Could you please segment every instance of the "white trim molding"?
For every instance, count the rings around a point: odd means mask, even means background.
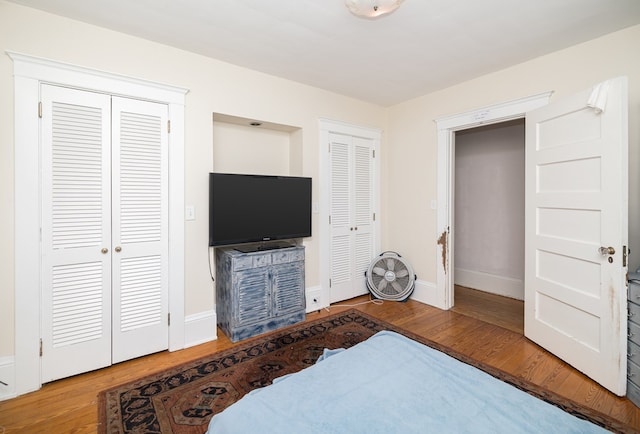
[[[553,92],[546,92],[450,116],[442,117],[434,120],[437,125],[438,136],[437,155],[437,230],[436,234],[437,264],[436,289],[434,306],[444,309],[450,309],[453,305],[453,297],[454,245],[455,233],[453,224],[455,145],[455,132],[466,129],[517,119],[524,118],[527,112],[548,104]]]
[[[184,347],[187,348],[209,342],[217,339],[217,322],[216,309],[185,316],[185,343]]]
[[[454,273],[455,279],[454,284],[457,285],[519,300],[524,300],[524,280],[508,277],[472,270],[456,268]]]
[[[13,356],[6,356],[4,357],[0,357],[0,379],[4,384],[0,383],[0,401],[5,400],[16,397],[15,384],[15,360]]]
[[[414,292],[411,294],[410,299],[416,301],[429,305],[438,307],[437,304],[437,288],[435,283],[422,280],[416,280],[415,285]]]
[[[184,108],[187,89],[139,79],[13,52],[6,51],[13,62],[14,74],[15,204],[15,391],[18,396],[41,387],[39,350],[40,298],[40,179],[33,174],[40,174],[39,123],[37,107],[40,100],[40,85],[46,83],[168,104],[171,123],[169,165],[169,193],[170,197],[169,226],[169,309],[171,316],[171,324],[169,328],[169,351],[185,348],[184,291]]]

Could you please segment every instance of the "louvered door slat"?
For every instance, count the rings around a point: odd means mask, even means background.
[[[371,204],[372,197],[371,196],[372,187],[371,170],[371,144],[365,142],[367,145],[356,145],[354,151],[354,194],[355,202],[354,223],[360,230],[363,225],[369,225],[372,217]]]
[[[275,301],[276,314],[279,315],[291,311],[299,310],[304,308],[304,293],[298,289],[304,285],[304,262],[301,261],[273,267],[273,276],[272,276]]]
[[[235,302],[237,305],[235,312],[237,316],[235,320],[236,324],[250,324],[270,318],[272,314],[271,308],[270,287],[268,268],[263,267],[237,273],[237,285],[238,291]]]
[[[160,219],[150,220],[151,216],[162,216],[162,142],[160,133],[162,118],[156,115],[145,115],[133,112],[121,112],[120,135],[120,204],[121,226],[120,240],[121,244],[160,241],[162,233],[162,223]],[[138,228],[143,225],[147,228],[143,233]]]
[[[350,183],[349,176],[350,172],[349,167],[349,143],[344,143],[340,141],[336,141],[331,144],[331,191],[331,208],[330,212],[331,218],[331,223],[334,228],[348,226],[350,222]]]
[[[52,179],[52,212],[54,216],[52,223],[52,243],[54,249],[99,246],[103,243],[102,224],[103,209],[102,196],[102,119],[103,113],[101,107],[89,107],[53,100],[51,105],[52,143],[51,153],[52,159],[51,173]],[[83,227],[66,225],[65,221],[76,215],[80,210],[93,224],[86,223]]]

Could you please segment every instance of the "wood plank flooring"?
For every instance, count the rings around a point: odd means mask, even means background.
[[[594,382],[522,336],[522,318],[518,302],[470,290],[456,288],[455,309],[445,311],[410,300],[404,303],[386,302],[381,304],[367,303],[369,296],[363,296],[341,304],[359,304],[356,308],[371,315],[453,348],[476,359],[538,384],[572,400],[607,414],[640,430],[640,410],[625,398],[618,397],[602,388]],[[178,364],[194,360],[234,345],[218,330],[219,340],[172,353],[163,352],[115,365],[111,367],[46,384],[41,390],[13,399],[0,402],[0,427],[0,434],[19,433],[94,433],[97,429],[97,393],[116,384],[124,383]],[[334,306],[329,309],[307,314],[307,320],[312,320],[348,309],[349,307]],[[478,309],[483,304],[487,305],[486,309]]]
[[[520,334],[524,334],[524,302],[519,300],[496,295],[455,285],[454,290],[454,306],[451,310],[492,324],[500,326]]]

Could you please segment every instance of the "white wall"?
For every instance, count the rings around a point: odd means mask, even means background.
[[[295,175],[291,172],[290,155],[291,144],[290,133],[271,129],[246,126],[225,122],[214,122],[213,129],[213,171],[221,173],[234,173],[272,175]]]
[[[640,159],[639,155],[640,123],[640,57],[637,52],[640,39],[640,25],[630,28],[459,84],[397,105],[390,108],[385,153],[387,172],[383,179],[387,193],[383,201],[385,216],[383,227],[383,248],[401,252],[412,264],[419,279],[431,282],[436,282],[437,258],[436,210],[430,209],[430,201],[436,198],[436,183],[437,131],[434,119],[457,114],[516,99],[553,90],[552,101],[577,92],[609,78],[625,75],[629,78],[629,201],[630,245],[632,252],[640,252]],[[631,270],[640,265],[640,254],[632,254],[630,260]]]
[[[318,118],[331,118],[354,124],[383,129],[387,111],[381,107],[218,61],[177,49],[60,17],[0,0],[0,246],[0,357],[14,355],[14,212],[13,91],[12,60],[5,54],[7,50],[187,88],[185,118],[185,203],[196,206],[196,220],[186,222],[185,237],[185,316],[196,315],[214,308],[214,287],[209,275],[207,242],[208,236],[208,173],[214,169],[212,113],[219,113],[293,126],[300,129],[290,135],[291,142],[296,144],[286,157],[291,170],[318,180]],[[313,236],[306,240],[306,285],[313,286],[319,285],[318,221],[313,220]],[[272,160],[268,170],[284,170]],[[314,201],[318,196],[318,185],[314,182]]]
[[[524,299],[524,281],[525,181],[524,172],[525,150],[524,119],[460,131],[455,134],[455,154],[454,255],[454,282],[459,285],[520,299]]]

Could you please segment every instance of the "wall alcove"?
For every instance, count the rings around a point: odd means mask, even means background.
[[[219,113],[213,113],[213,167],[215,172],[272,175],[287,175],[302,176],[302,129],[299,127]]]

